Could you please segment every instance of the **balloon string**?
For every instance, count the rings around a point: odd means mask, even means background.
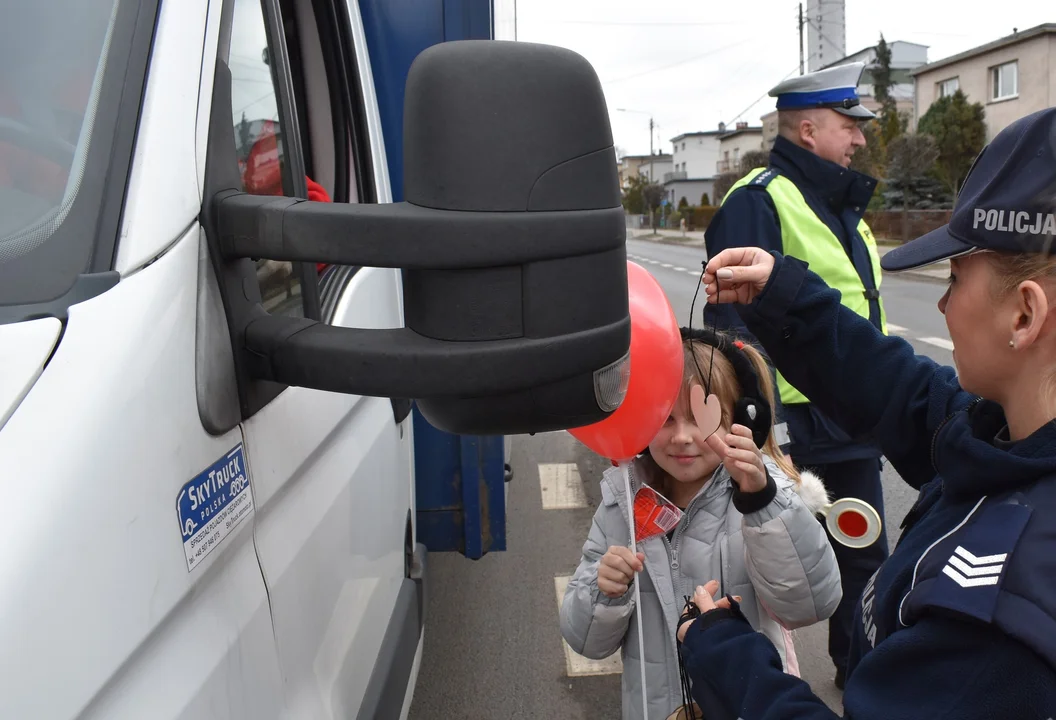
[[[689,325],[690,336],[692,336],[692,328],[695,305],[706,271],[707,260],[702,261],[702,271],[691,302]],[[709,364],[709,371],[706,377],[706,382],[705,389],[707,396],[711,394],[712,373],[714,362],[715,343],[711,344],[711,354]],[[700,367],[696,353],[691,347],[691,354],[698,373],[698,377],[704,380],[705,376]],[[706,320],[707,310],[707,301],[702,310],[702,321],[705,326],[708,324]],[[718,342],[717,328],[713,320],[712,325],[712,332]],[[716,292],[718,292],[719,286],[719,282],[716,275]]]
[[[639,652],[641,656],[640,662],[643,714],[643,719],[648,720],[648,704],[646,688],[646,672],[644,650],[644,639],[640,590],[640,583],[636,578],[633,582],[634,586],[634,596]],[[627,508],[630,536],[630,548],[633,555],[637,556],[635,524],[634,515],[634,497],[631,487],[629,465],[628,461],[621,461],[620,466],[624,481],[627,504]]]

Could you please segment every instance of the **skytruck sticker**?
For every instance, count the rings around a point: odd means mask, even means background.
[[[242,443],[182,487],[177,500],[177,511],[189,572],[199,565],[241,522],[253,512],[253,503]]]

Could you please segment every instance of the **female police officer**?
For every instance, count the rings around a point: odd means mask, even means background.
[[[884,269],[899,270],[951,258],[950,286],[939,303],[953,341],[956,372],[915,354],[906,340],[881,335],[869,322],[841,305],[840,298],[800,261],[756,248],[730,248],[710,260],[704,279],[710,302],[739,302],[738,311],[783,374],[851,433],[872,431],[901,477],[921,491],[894,552],[869,582],[858,604],[844,699],[845,717],[860,720],[910,718],[1023,719],[1056,717],[1056,253],[1056,107],[1025,117],[1002,131],[980,155],[965,182],[950,224],[887,254]],[[745,623],[734,598],[711,601],[719,585],[713,581],[693,597],[703,616],[685,620],[678,630],[693,693],[708,720],[741,718],[745,720],[835,717],[801,680],[783,672],[774,649]]]

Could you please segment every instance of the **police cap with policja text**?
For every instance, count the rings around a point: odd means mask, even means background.
[[[916,268],[979,250],[1019,253],[1039,253],[1056,254],[1056,108],[1048,108],[1019,119],[1000,132],[975,160],[964,182],[949,223],[887,253],[881,260],[882,269],[894,271]]]
[[[864,62],[854,62],[810,73],[783,81],[769,91],[769,96],[777,98],[776,106],[779,111],[827,108],[847,116],[863,120],[874,118],[875,114],[860,104],[857,86],[865,67]]]

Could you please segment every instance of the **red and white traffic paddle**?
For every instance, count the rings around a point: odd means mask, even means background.
[[[878,512],[869,504],[857,498],[842,498],[823,507],[820,511],[825,520],[826,527],[833,538],[845,546],[853,548],[863,548],[872,544],[880,537],[882,522]]]

